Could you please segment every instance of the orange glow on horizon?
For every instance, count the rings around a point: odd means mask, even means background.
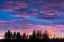
[[[0,37],[0,39],[3,39],[5,37]]]
[[[47,30],[48,34],[50,35],[56,33],[52,30]]]

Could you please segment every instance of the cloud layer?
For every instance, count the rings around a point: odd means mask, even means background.
[[[21,35],[23,32],[30,33],[34,30],[32,29],[38,29],[43,31],[46,30],[50,30],[56,33],[57,34],[63,33],[64,31],[64,0],[9,0],[3,1],[5,0],[0,0],[0,31],[3,33],[8,30],[14,31],[18,31],[21,32]]]

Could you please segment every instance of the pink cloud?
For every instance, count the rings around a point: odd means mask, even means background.
[[[6,13],[6,11],[10,12],[14,11],[12,6],[4,6],[6,7],[2,10],[5,11]]]
[[[19,8],[27,8],[28,6],[26,3],[22,2],[21,3],[17,3]]]
[[[14,2],[13,1],[10,1],[6,2],[6,4],[14,4]]]
[[[21,14],[12,14],[12,16],[17,17],[21,17]]]

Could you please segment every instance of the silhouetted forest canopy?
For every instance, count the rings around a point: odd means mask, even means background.
[[[31,35],[29,35],[25,33],[24,32],[22,36],[20,33],[21,32],[14,32],[12,33],[9,29],[8,32],[5,32],[4,37],[5,38],[1,40],[4,42],[9,42],[7,41],[12,42],[64,42],[64,38],[55,38],[54,36],[51,40],[48,33],[46,29],[42,34],[41,30],[36,30],[34,29]]]

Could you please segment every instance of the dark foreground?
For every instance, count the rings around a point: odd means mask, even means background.
[[[0,42],[64,42],[64,40],[57,39],[55,40],[12,40],[6,39],[8,40],[0,40]]]
[[[64,38],[55,38],[55,37],[51,39],[50,39],[47,31],[46,31],[42,34],[41,30],[37,30],[37,32],[34,28],[34,32],[33,30],[32,35],[26,35],[26,33],[23,33],[23,35],[20,35],[20,32],[16,32],[18,33],[14,32],[12,35],[12,31],[11,33],[9,29],[8,32],[5,32],[4,39],[0,40],[0,42],[64,42]]]

